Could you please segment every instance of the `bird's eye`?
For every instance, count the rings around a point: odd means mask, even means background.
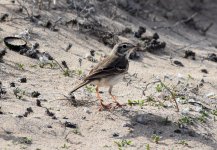
[[[124,45],[121,47],[125,48],[128,46]]]

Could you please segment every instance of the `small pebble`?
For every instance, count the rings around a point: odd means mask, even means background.
[[[11,82],[10,85],[10,87],[15,87],[15,83],[13,82]]]
[[[73,123],[67,121],[64,123],[65,127],[72,128],[77,128],[77,125]]]
[[[36,98],[41,94],[37,91],[33,91],[31,94],[31,96],[34,98]]]
[[[115,137],[119,137],[119,133],[113,133],[113,135],[111,136]]]
[[[28,80],[24,77],[25,78],[21,78],[20,77],[19,82],[24,83],[28,82],[26,81]]]

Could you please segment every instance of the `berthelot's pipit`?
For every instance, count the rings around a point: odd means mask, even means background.
[[[83,82],[76,86],[70,93],[72,93],[83,86],[90,83],[96,86],[96,95],[98,99],[100,102],[100,106],[99,110],[106,109],[110,109],[112,105],[108,104],[108,105],[103,104],[103,101],[99,93],[99,87],[109,87],[109,91],[108,91],[116,105],[116,106],[121,107],[122,105],[118,103],[115,96],[111,94],[113,86],[119,82],[123,77],[125,73],[127,73],[129,66],[129,62],[128,60],[131,53],[135,48],[136,46],[130,43],[120,43],[115,45],[110,55],[108,56],[103,60],[95,67],[91,70],[88,76],[84,78]]]

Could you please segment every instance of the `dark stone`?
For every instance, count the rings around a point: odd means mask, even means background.
[[[15,83],[13,82],[11,82],[10,85],[10,87],[15,87]]]
[[[19,82],[24,83],[28,82],[26,81],[28,80],[24,77],[25,78],[21,78],[20,77]]]
[[[193,61],[194,60],[195,60],[196,53],[190,50],[186,50],[188,51],[185,51],[185,55],[184,58],[188,58],[191,57]]]
[[[52,112],[48,110],[50,109],[46,109],[46,113],[47,115],[52,117],[52,116],[56,115]]]
[[[183,63],[177,60],[174,60],[173,63],[178,66],[183,67],[185,66],[182,64]]]
[[[137,32],[134,33],[134,37],[139,38],[141,38],[141,35],[146,32],[146,28],[141,26],[140,26]]]
[[[34,110],[30,107],[26,109],[28,111],[26,112],[32,113],[33,111]]]
[[[47,128],[52,128],[52,126],[50,125],[48,125]]]
[[[111,136],[115,137],[119,137],[119,133],[113,133],[113,135]]]
[[[153,39],[157,40],[158,38],[159,40],[159,35],[156,33],[153,34]]]
[[[217,55],[213,53],[210,54],[209,53],[207,59],[214,62],[217,62]]]
[[[36,101],[36,105],[39,107],[43,107],[41,105],[41,101],[38,99]]]
[[[41,94],[37,91],[33,91],[31,94],[31,97],[36,98]]]
[[[176,129],[175,131],[174,129],[174,133],[181,134],[181,130],[180,129]]]
[[[72,128],[77,128],[77,125],[73,123],[67,121],[64,123],[65,127]]]
[[[208,74],[208,71],[205,69],[201,69],[201,73],[202,72],[206,74]]]

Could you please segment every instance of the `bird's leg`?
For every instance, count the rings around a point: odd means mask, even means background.
[[[99,89],[97,85],[96,88],[96,96],[100,102],[99,112],[100,111],[102,111],[104,109],[109,109],[110,111],[111,107],[111,104],[106,105],[102,103],[104,102],[103,101],[101,97],[100,98]]]
[[[114,102],[115,102],[117,107],[121,107],[126,105],[125,104],[121,104],[117,101],[116,96],[115,96],[111,93],[112,91],[113,86],[110,86],[109,89],[109,94],[112,98]]]

